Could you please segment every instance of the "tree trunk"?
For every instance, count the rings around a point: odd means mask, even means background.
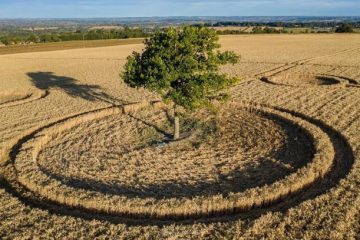
[[[173,140],[178,140],[180,135],[180,127],[179,118],[177,114],[176,107],[176,105],[174,105],[174,131]]]

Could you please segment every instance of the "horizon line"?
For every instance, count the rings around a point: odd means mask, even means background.
[[[113,17],[62,17],[51,17],[53,18],[45,17],[20,17],[22,18],[17,17],[11,18],[13,17],[5,17],[7,18],[0,17],[0,20],[10,20],[33,19],[41,19],[45,20],[60,19],[114,19],[137,18],[179,18],[177,17],[186,18],[214,18],[218,17],[227,18],[241,18],[241,17],[245,18],[256,17],[256,18],[261,17],[289,17],[297,18],[295,17],[318,18],[322,18],[326,17],[333,18],[360,18],[360,15],[248,15],[244,16],[238,15],[231,16],[217,15],[197,15],[189,16],[185,15],[163,16],[158,16],[154,15],[156,16],[134,16],[128,17],[124,16],[120,17],[113,16]]]

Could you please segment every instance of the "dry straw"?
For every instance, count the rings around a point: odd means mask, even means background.
[[[47,96],[49,92],[41,90],[37,90],[33,92],[25,92],[24,94],[16,95],[12,95],[14,96],[11,100],[6,102],[2,104],[0,104],[0,109],[3,108],[10,107],[32,102],[38,100]]]
[[[97,111],[63,121],[44,130],[34,136],[35,140],[31,145],[33,151],[21,151],[16,158],[15,166],[18,173],[18,181],[28,189],[50,200],[69,207],[78,207],[94,212],[106,213],[114,215],[127,216],[145,218],[149,217],[179,219],[191,217],[197,217],[244,211],[257,207],[266,206],[304,189],[329,172],[334,160],[334,149],[328,136],[318,127],[302,119],[287,113],[264,107],[241,104],[241,106],[249,111],[253,111],[275,116],[298,127],[309,136],[313,143],[316,154],[311,162],[281,180],[269,185],[249,189],[243,192],[233,193],[226,197],[219,195],[207,197],[177,198],[158,200],[150,198],[129,198],[119,195],[105,195],[98,192],[84,189],[80,190],[64,184],[50,177],[41,171],[37,163],[37,157],[43,147],[56,136],[65,130],[73,127],[81,123],[121,113],[120,108],[110,108]],[[122,112],[137,111],[151,104],[141,103],[134,106],[123,108]]]

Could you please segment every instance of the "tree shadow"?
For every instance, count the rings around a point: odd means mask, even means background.
[[[79,84],[77,80],[73,78],[64,76],[58,76],[51,72],[30,72],[26,74],[29,76],[32,83],[38,89],[47,91],[53,89],[60,90],[64,92],[70,96],[76,98],[81,98],[90,101],[100,101],[115,105],[116,104],[120,104],[125,102],[112,96],[104,92],[101,87],[97,85]]]
[[[160,184],[157,183],[137,186],[133,186],[119,183],[115,184],[110,184],[99,181],[86,178],[68,177],[54,173],[39,165],[40,170],[49,177],[58,181],[65,185],[70,186],[75,189],[82,190],[88,190],[97,192],[106,195],[125,196],[130,199],[138,199],[153,198],[159,200],[178,198],[209,197],[218,194],[220,194],[226,197],[231,193],[241,192],[254,187],[262,187],[273,183],[281,179],[292,172],[288,169],[284,169],[283,174],[268,176],[266,179],[258,177],[260,172],[266,172],[266,170],[280,167],[265,158],[261,161],[261,166],[253,166],[249,165],[241,169],[235,169],[226,174],[219,174],[217,181],[203,181],[195,183],[172,182],[168,182]]]
[[[147,198],[151,198],[159,200],[175,198],[180,198],[209,197],[219,194],[225,197],[232,193],[242,192],[252,188],[270,185],[303,167],[311,161],[316,153],[310,136],[300,128],[299,128],[271,115],[267,116],[265,113],[264,117],[274,118],[284,131],[287,139],[280,148],[274,149],[267,154],[256,159],[259,164],[247,164],[224,173],[218,173],[216,179],[208,181],[204,179],[190,182],[172,181],[160,183],[131,185],[119,182],[115,183],[110,183],[85,177],[67,176],[54,172],[38,164],[39,169],[50,178],[57,180],[63,184],[79,190],[88,190],[98,192],[102,194],[109,195],[124,196],[130,199],[137,198],[143,199]],[[152,124],[130,115],[133,118],[149,126],[154,128],[165,137],[168,135],[165,131]],[[125,151],[116,152],[117,155],[121,156],[129,152]],[[217,170],[222,168],[222,164],[217,164],[214,166]],[[142,146],[137,149],[138,152],[147,146]],[[65,158],[64,161],[69,161]]]
[[[163,135],[164,135],[165,138],[164,138],[163,142],[169,142],[172,138],[172,134],[169,133],[163,129],[159,127],[153,123],[149,122],[139,118],[134,115],[130,113],[127,115],[137,121],[141,122],[141,123],[153,128],[159,133]]]

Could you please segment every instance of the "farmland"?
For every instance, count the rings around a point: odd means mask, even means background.
[[[47,43],[24,45],[20,45],[4,46],[0,48],[0,55],[19,53],[36,52],[52,51],[69,49],[88,48],[100,47],[111,46],[124,45],[131,44],[142,43],[143,39],[115,39],[113,40],[95,40],[75,41],[57,42],[51,43]]]
[[[298,34],[293,35],[254,35],[220,36],[221,49],[234,51],[242,55],[240,64],[223,66],[221,72],[243,79],[231,90],[231,99],[215,114],[205,110],[188,114],[181,119],[186,137],[176,142],[162,142],[171,132],[169,125],[169,107],[159,102],[159,97],[144,89],[129,88],[120,79],[119,74],[129,54],[143,48],[139,40],[116,41],[113,46],[88,45],[84,48],[63,46],[35,49],[30,46],[18,46],[29,49],[9,52],[0,47],[0,154],[0,239],[46,238],[67,239],[95,238],[152,239],[352,239],[360,235],[360,34]]]

